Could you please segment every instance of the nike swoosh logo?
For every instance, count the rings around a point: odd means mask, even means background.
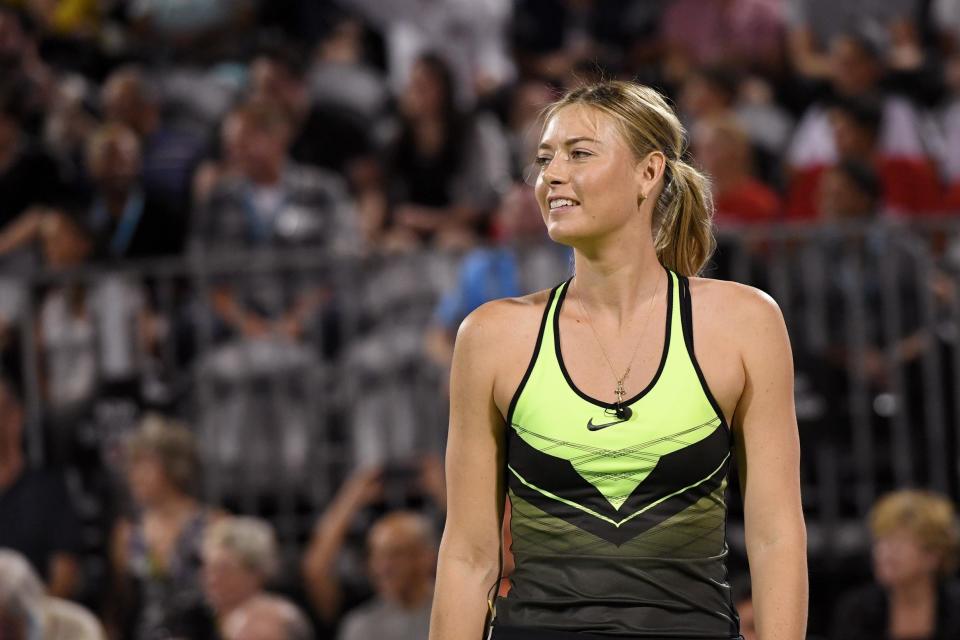
[[[592,417],[588,421],[587,426],[588,430],[594,431],[625,422],[626,422],[628,418],[602,424],[592,424]]]

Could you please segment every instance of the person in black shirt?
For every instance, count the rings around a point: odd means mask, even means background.
[[[113,260],[125,258],[142,258],[178,254],[184,245],[185,219],[167,205],[166,201],[144,187],[141,181],[141,145],[134,132],[123,124],[111,123],[101,127],[91,136],[86,149],[87,168],[95,187],[95,193],[87,215],[87,223],[94,237],[96,259]]]
[[[21,404],[9,385],[0,379],[0,548],[10,548],[23,554],[45,582],[49,594],[56,597],[69,597],[75,594],[80,575],[77,557],[81,543],[79,537],[79,522],[62,477],[48,470],[29,467],[23,451],[24,418]]]

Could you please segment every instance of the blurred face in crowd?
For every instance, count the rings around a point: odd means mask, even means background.
[[[262,56],[255,59],[251,65],[250,76],[250,99],[255,100],[267,100],[279,102],[289,115],[295,118],[302,117],[309,108],[309,99],[305,83],[293,74],[281,64],[267,57]]]
[[[47,265],[55,269],[66,268],[80,264],[89,254],[92,247],[89,240],[71,220],[61,213],[55,213],[47,216],[41,227],[41,239],[44,257]]]
[[[0,67],[9,68],[19,64],[22,56],[28,45],[28,38],[21,26],[19,19],[12,11],[0,7]]]
[[[175,490],[158,456],[145,452],[137,452],[130,457],[128,469],[128,481],[132,495],[136,502],[141,505],[150,505],[155,503],[164,496]]]
[[[612,117],[592,107],[581,105],[570,105],[561,109],[548,121],[541,137],[537,160],[540,169],[536,181],[535,193],[550,237],[557,242],[567,245],[578,239],[608,234],[622,228],[636,217],[641,184],[640,167]],[[574,203],[552,208],[550,202],[558,198],[567,198]],[[649,198],[657,195],[650,189]]]
[[[242,116],[231,130],[232,144],[240,169],[247,178],[256,182],[273,180],[279,178],[279,172],[286,157],[290,131],[288,127],[277,123],[258,122],[252,117]]]
[[[377,593],[388,601],[401,602],[411,593],[416,593],[431,580],[435,563],[436,553],[415,519],[399,514],[393,514],[384,517],[373,526],[368,537],[368,566],[371,579]]]
[[[861,124],[847,112],[840,109],[834,109],[829,112],[829,117],[834,137],[835,145],[840,158],[865,159],[873,154],[875,147],[875,137],[873,132],[867,127]]]
[[[873,545],[873,568],[875,577],[878,583],[887,588],[891,588],[908,584],[921,580],[931,580],[935,578],[942,560],[939,554],[924,547],[919,539],[907,528],[899,528],[875,539]]]
[[[437,71],[427,62],[421,60],[414,63],[409,80],[401,99],[401,109],[410,118],[426,117],[439,117],[443,112],[447,88],[444,86],[444,82]]]
[[[680,98],[681,109],[692,116],[697,118],[725,111],[730,107],[731,97],[724,92],[717,86],[702,75],[694,74],[687,79],[683,86]]]
[[[129,72],[121,71],[107,79],[101,92],[101,103],[106,120],[123,123],[141,135],[149,133],[148,129],[154,115],[154,107],[145,98],[139,79]]]
[[[749,142],[743,132],[736,129],[731,122],[715,122],[708,120],[700,122],[694,129],[693,135],[694,153],[697,161],[708,174],[715,177],[744,176],[749,175],[750,153]]]
[[[853,37],[842,35],[834,39],[831,44],[829,53],[833,87],[842,96],[856,96],[869,93],[875,89],[880,77],[881,69],[877,60]]]
[[[207,543],[203,550],[203,588],[208,602],[213,610],[219,615],[227,614],[260,591],[263,586],[262,577],[245,564],[233,552],[218,545]]]
[[[139,142],[133,132],[127,129],[116,129],[104,136],[99,143],[93,144],[88,156],[88,172],[101,190],[110,194],[126,194],[137,182],[141,167],[141,155]]]
[[[874,214],[875,204],[870,194],[866,193],[854,180],[843,171],[836,167],[827,171],[820,182],[819,191],[819,207],[825,220],[834,220],[838,221],[868,218]]]

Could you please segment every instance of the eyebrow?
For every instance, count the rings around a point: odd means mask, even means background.
[[[579,136],[577,137],[568,138],[564,141],[563,146],[569,146],[581,142],[590,142],[599,144],[603,144],[598,140],[584,136]],[[547,148],[551,146],[544,142],[539,145],[538,149]]]

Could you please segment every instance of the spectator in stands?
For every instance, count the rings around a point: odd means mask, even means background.
[[[374,636],[384,640],[420,640],[428,634],[434,587],[434,576],[437,553],[437,542],[430,520],[418,513],[400,511],[387,514],[374,523],[368,537],[368,567],[376,595],[373,601],[360,606],[346,615],[337,636],[338,640],[365,640]]]
[[[87,223],[94,236],[96,259],[106,261],[177,254],[182,250],[184,235],[184,220],[178,211],[170,207],[166,201],[147,190],[141,180],[141,145],[134,132],[123,124],[111,123],[98,128],[88,141],[86,152],[87,170],[95,187],[94,197],[87,215]]]
[[[203,543],[203,585],[206,598],[217,619],[217,628],[222,632],[226,627],[226,621],[231,614],[251,599],[263,593],[263,588],[276,574],[279,562],[277,545],[273,529],[267,522],[251,517],[226,517],[209,527]]]
[[[303,572],[312,606],[322,622],[331,625],[347,610],[373,594],[376,600],[364,611],[384,611],[390,620],[400,625],[390,638],[426,638],[426,624],[429,620],[429,602],[433,592],[427,593],[426,584],[429,577],[429,556],[435,559],[436,549],[431,547],[433,538],[429,520],[407,511],[393,512],[367,532],[368,577],[372,585],[358,584],[355,576],[343,573],[343,568],[353,556],[346,546],[351,529],[364,510],[383,504],[386,494],[403,487],[394,486],[400,479],[387,477],[386,468],[378,466],[358,469],[348,478],[317,522],[311,541],[303,559]],[[444,509],[446,501],[442,462],[427,456],[413,467],[406,480],[415,486],[410,488],[425,494],[436,505]],[[368,637],[359,632],[369,628],[363,621],[373,613],[357,618],[348,639]],[[406,635],[417,625],[423,623],[421,635]]]
[[[517,254],[524,246],[543,239],[545,227],[531,187],[520,183],[514,185],[504,197],[494,215],[493,226],[495,242],[471,250],[462,260],[456,285],[443,293],[424,337],[426,352],[432,361],[445,370],[450,365],[456,331],[466,316],[480,305],[497,298],[521,295],[520,268]]]
[[[458,104],[469,105],[514,77],[514,63],[510,56],[505,38],[516,8],[511,0],[488,0],[479,3],[461,2],[434,3],[430,0],[396,0],[388,4],[376,0],[345,0],[342,5],[364,15],[383,35],[387,54],[387,68],[391,89],[399,94],[410,80],[418,58],[426,51],[437,51],[450,63],[453,83],[452,87]],[[398,20],[398,16],[416,16],[416,20]],[[542,14],[548,14],[553,6],[543,7]]]
[[[223,256],[242,250],[315,247],[332,256],[353,253],[359,246],[352,204],[342,180],[333,174],[291,161],[287,154],[290,131],[289,123],[283,111],[269,104],[246,104],[231,115],[230,125],[236,170],[225,175],[214,188],[206,207],[199,211],[192,235],[193,252]],[[278,281],[277,274],[267,274],[240,293],[227,288],[218,288],[213,295],[214,309],[225,326],[237,334],[251,338],[274,335],[297,339],[306,331],[321,300],[317,289]]]
[[[855,4],[834,2],[830,0],[788,0],[789,8],[787,14],[789,21],[789,49],[794,68],[801,77],[815,80],[827,78],[836,71],[834,66],[836,61],[829,50],[836,37],[863,25],[881,29],[899,19],[912,19],[920,13],[921,0],[861,0]]]
[[[313,640],[315,636],[309,622],[303,612],[288,600],[272,595],[259,595],[252,598],[231,613],[224,625],[223,640]]]
[[[255,57],[250,66],[250,83],[247,97],[254,102],[274,102],[284,110],[289,121],[288,143],[289,155],[296,162],[339,173],[349,179],[352,163],[370,154],[372,150],[371,132],[368,122],[359,114],[341,105],[326,103],[313,104],[306,76],[308,59],[307,55],[295,48],[278,46],[266,50]]]
[[[63,599],[47,595],[41,582],[25,558],[14,551],[0,548],[0,638],[7,640],[31,640],[35,638],[45,640],[106,640],[102,626],[90,612],[78,605]]]
[[[876,128],[876,145],[878,152],[886,156],[925,161],[927,145],[921,132],[921,116],[909,96],[883,93],[881,82],[886,72],[879,48],[867,36],[855,31],[835,35],[830,47],[829,84],[824,87],[824,95],[806,110],[794,133],[785,160],[791,171],[813,170],[834,163],[842,153],[834,136],[831,113],[831,108],[836,100],[854,100],[873,101],[879,104],[881,115]]]
[[[120,519],[114,529],[111,545],[111,561],[114,578],[114,590],[110,600],[109,623],[112,637],[140,640],[173,637],[201,640],[213,636],[213,628],[201,587],[202,543],[208,527],[220,517],[218,513],[202,504],[194,497],[199,473],[199,458],[192,434],[183,426],[157,415],[148,415],[129,441],[127,482],[136,511],[132,516]]]
[[[43,118],[58,79],[56,73],[41,56],[39,50],[39,42],[33,22],[24,11],[12,7],[3,2],[0,6],[0,95],[17,95],[22,109],[21,114],[25,130],[33,136],[39,134]]]
[[[853,160],[870,164],[879,178],[881,191],[880,205],[884,213],[895,215],[921,215],[941,212],[943,204],[943,191],[936,169],[927,158],[896,155],[884,152],[879,142],[882,113],[879,104],[868,99],[851,99],[836,101],[829,111],[832,136],[839,160]],[[815,197],[824,167],[818,166],[795,173],[788,197],[789,216],[796,218],[816,218],[821,215],[816,206]]]
[[[869,513],[869,525],[873,540],[872,550],[874,583],[844,594],[836,606],[831,637],[837,640],[851,640],[885,638],[960,638],[960,584],[953,578],[960,541],[956,512],[949,498],[928,491],[900,490],[883,496]]]
[[[678,0],[670,3],[663,13],[660,33],[666,52],[665,68],[670,79],[682,79],[692,67],[707,65],[728,65],[755,70],[775,70],[782,67],[784,20],[782,3],[768,0]]]
[[[155,88],[151,87],[144,70],[135,66],[125,66],[111,73],[104,82],[100,96],[101,107],[106,121],[120,123],[130,128],[139,137],[141,149],[141,175],[143,188],[156,197],[162,197],[171,207],[181,207],[187,204],[191,177],[200,160],[203,144],[194,137],[174,130],[164,124],[162,120],[160,99]]]
[[[233,179],[239,179],[242,175],[240,142],[243,124],[242,110],[233,110],[225,116],[219,128],[219,155],[215,158],[211,158],[204,161],[199,165],[192,179],[192,210],[201,211],[209,205],[209,200],[214,190],[220,183]]]
[[[769,223],[781,218],[781,205],[778,195],[754,176],[751,148],[745,129],[731,116],[712,118],[700,121],[693,130],[693,144],[695,158],[710,177],[712,182],[715,210],[715,220],[720,225],[750,223]]]
[[[462,247],[470,245],[477,230],[481,229],[501,192],[509,186],[509,157],[505,139],[499,125],[487,119],[471,119],[455,106],[451,73],[446,63],[437,55],[425,54],[415,63],[409,83],[400,98],[400,130],[389,151],[388,170],[393,179],[387,190],[393,208],[390,215],[391,246],[417,248],[428,242],[445,247]]]
[[[24,450],[24,410],[14,388],[7,381],[0,381],[0,524],[0,546],[15,550],[23,554],[46,585],[47,590],[52,596],[66,598],[76,595],[80,580],[80,568],[78,558],[81,546],[79,521],[73,506],[73,501],[61,476],[49,469],[39,469],[28,466]]]
[[[0,195],[0,231],[5,228],[31,207],[58,205],[64,193],[64,188],[60,179],[56,163],[26,132],[23,125],[23,114],[15,95],[0,91]],[[5,14],[0,8],[0,22]]]

